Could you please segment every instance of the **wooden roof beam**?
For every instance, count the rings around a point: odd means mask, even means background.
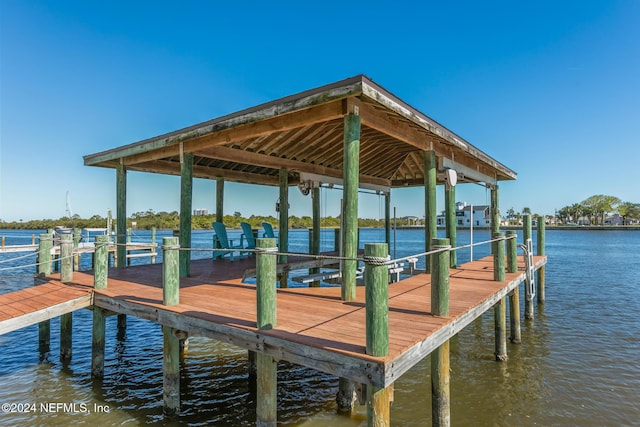
[[[220,160],[234,162],[275,169],[285,168],[290,171],[297,172],[306,172],[336,178],[343,178],[343,171],[319,165],[262,154],[244,151],[227,147],[218,146],[199,151],[194,153],[195,155],[212,158]],[[360,180],[367,183],[385,187],[389,187],[389,180],[360,174]]]
[[[225,169],[200,166],[194,166],[193,171],[194,178],[211,179],[222,177],[229,181],[253,184],[276,186],[280,183],[277,176],[272,176]],[[180,176],[180,163],[171,161],[159,160],[141,164],[137,164],[128,170],[137,171],[166,174]]]

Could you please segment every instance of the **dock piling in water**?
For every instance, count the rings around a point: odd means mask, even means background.
[[[73,234],[62,234],[60,242],[60,255],[61,271],[60,276],[62,282],[70,282],[73,278]],[[64,363],[68,363],[72,357],[72,336],[73,312],[60,315],[60,360]]]
[[[511,343],[516,344],[521,343],[521,328],[520,313],[519,290],[519,286],[516,286],[509,296],[509,306],[510,334],[509,339]],[[515,230],[507,231],[507,269],[508,273],[517,273],[517,233]]]
[[[537,223],[537,237],[536,254],[539,256],[545,256],[545,232],[546,226],[544,216],[538,216]],[[541,268],[537,270],[537,302],[540,304],[544,304],[545,300],[545,266],[541,266]]]
[[[507,349],[506,320],[506,299],[503,297],[494,307],[495,333],[495,355],[496,361],[504,361],[508,360]],[[494,276],[494,281],[505,281],[505,246],[504,233],[499,232],[492,234],[493,243],[492,244],[493,254]]]
[[[106,323],[106,313],[104,309],[95,306],[93,310],[92,335],[92,365],[91,372],[93,377],[98,378],[103,378],[104,372],[105,335]],[[108,278],[108,251],[109,237],[105,235],[95,237],[94,274],[94,289],[106,289]]]
[[[386,259],[388,252],[388,245],[384,243],[365,244],[365,299],[366,321],[366,351],[368,355],[384,357],[388,355],[389,343],[389,324],[388,269],[386,264],[370,262],[375,259]],[[392,385],[385,387],[379,387],[372,385],[367,385],[367,426],[390,426],[390,398]]]
[[[51,254],[51,250],[53,246],[53,235],[50,233],[46,233],[39,236],[39,244],[37,260],[38,264],[37,270],[38,272],[38,276],[42,277],[50,275],[52,271]],[[41,358],[44,358],[45,354],[50,351],[50,320],[45,320],[39,323],[39,351]]]
[[[179,414],[180,410],[180,370],[179,366],[180,358],[180,345],[178,337],[175,330],[171,327],[163,325],[163,395],[164,411],[165,415],[172,416]],[[180,274],[179,259],[179,239],[176,237],[165,237],[163,240],[163,304],[170,306],[175,305],[179,303],[179,278]]]
[[[257,326],[259,330],[271,329],[277,326],[276,293],[276,241],[272,238],[258,238],[255,246],[259,250],[256,255],[256,272]],[[277,423],[277,361],[271,356],[258,351],[256,358],[257,377],[256,422],[257,426],[266,427],[275,427]]]
[[[432,401],[432,425],[436,427],[448,427],[451,423],[450,386],[450,342],[446,341],[431,353],[431,379]],[[434,316],[449,316],[449,282],[450,256],[448,251],[444,250],[431,255],[431,311]],[[449,239],[433,238],[431,246],[431,250],[450,248]]]

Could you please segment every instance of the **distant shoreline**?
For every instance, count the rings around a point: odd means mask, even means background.
[[[547,225],[545,228],[546,231],[559,230],[582,231],[640,231],[640,225],[629,225],[621,226],[623,225],[587,226],[563,226]],[[521,230],[523,226],[501,226],[500,230]],[[419,226],[399,226],[395,229],[420,229],[425,227],[421,225]],[[475,226],[472,228],[479,230],[490,230],[491,226]],[[469,230],[470,226],[457,226],[456,229]],[[445,229],[445,226],[438,226],[438,229]],[[535,229],[537,228],[534,224],[531,229]]]

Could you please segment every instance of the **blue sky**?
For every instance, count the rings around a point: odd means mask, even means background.
[[[83,217],[115,210],[115,171],[83,166],[82,156],[147,138],[297,92],[362,73],[517,172],[518,180],[500,185],[501,210],[531,208],[533,212],[551,214],[554,210],[596,194],[609,194],[630,202],[640,202],[640,145],[635,131],[640,121],[640,1],[349,2],[345,1],[299,2],[130,1],[118,2],[1,0],[0,5],[0,218],[7,221],[62,217],[65,213],[68,191],[73,212]],[[128,177],[128,212],[179,210],[179,178],[131,172]],[[226,184],[225,213],[273,214],[278,190],[274,188]],[[392,201],[399,216],[425,214],[421,189],[393,190]],[[193,207],[214,210],[215,182],[195,179]],[[457,187],[457,199],[478,205],[488,203],[486,189],[470,184]],[[376,218],[384,216],[378,196],[362,195],[359,216]],[[334,189],[323,194],[323,215],[337,215],[340,193]],[[310,215],[311,201],[292,191],[291,215]]]

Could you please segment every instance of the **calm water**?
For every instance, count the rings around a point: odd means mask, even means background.
[[[640,425],[640,232],[551,231],[547,231],[547,302],[543,308],[537,307],[535,321],[523,322],[523,345],[509,345],[509,362],[497,364],[493,359],[493,313],[476,320],[454,339],[451,346],[452,390],[452,424],[499,426],[567,425],[596,426]],[[57,320],[52,321],[52,353],[42,362],[37,351],[37,325],[0,336],[0,403],[37,405],[35,412],[20,414],[0,414],[0,424],[42,426],[93,423],[97,425],[199,425],[238,426],[255,424],[254,401],[246,382],[246,352],[208,339],[192,337],[182,368],[182,417],[177,422],[166,422],[162,415],[162,337],[159,325],[129,317],[125,336],[118,336],[114,316],[107,320],[105,379],[95,383],[90,376],[91,312],[84,310],[74,314],[73,361],[64,367],[57,358]],[[359,408],[351,419],[335,415],[336,377],[282,362],[279,367],[279,419],[282,426],[364,426],[364,408]],[[396,382],[391,416],[393,425],[406,426],[431,425],[429,362],[427,358]],[[32,285],[34,268],[7,270],[11,266],[32,264],[33,257],[9,262],[20,254],[0,254],[0,293],[5,293]],[[422,231],[400,229],[397,233],[397,257],[424,251]],[[31,232],[1,231],[8,245],[31,243]],[[306,246],[307,232],[292,231],[291,251],[302,251]],[[40,404],[75,403],[75,413],[61,408],[58,413],[43,413]],[[195,232],[193,246],[210,248],[211,232]],[[381,230],[364,230],[361,241],[381,241],[384,237]],[[323,234],[323,248],[332,248],[333,231]],[[459,245],[469,242],[469,231],[458,230]],[[487,240],[488,231],[476,231],[474,241]],[[149,241],[149,234],[138,231],[132,240]],[[486,255],[488,247],[474,248],[474,258]],[[110,413],[95,413],[94,404],[109,408]],[[469,259],[468,251],[459,253],[459,262]],[[207,252],[195,253],[194,258],[208,257]]]

